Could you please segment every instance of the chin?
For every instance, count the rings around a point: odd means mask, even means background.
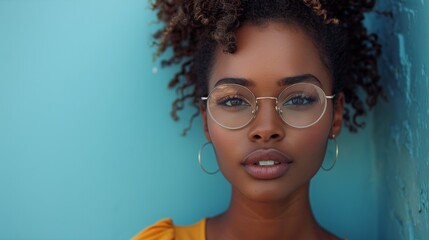
[[[245,189],[239,190],[247,199],[255,202],[266,203],[282,202],[286,201],[301,192],[305,193],[305,191],[299,191],[305,188],[306,184],[300,185],[302,186],[297,185],[293,186],[285,186],[285,184],[281,184],[272,182],[269,182],[273,180],[268,180],[270,181],[265,181],[259,182],[250,187],[250,186],[246,187]]]

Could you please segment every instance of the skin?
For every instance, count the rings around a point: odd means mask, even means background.
[[[337,93],[335,106],[332,100],[328,100],[326,112],[317,124],[304,129],[296,129],[285,124],[274,109],[275,102],[271,100],[263,100],[259,102],[259,111],[251,123],[242,129],[230,130],[221,127],[209,117],[205,110],[201,108],[206,138],[213,143],[221,172],[232,185],[232,194],[229,208],[223,213],[207,220],[206,240],[222,239],[227,240],[236,240],[313,239],[339,239],[322,228],[316,221],[312,213],[309,200],[309,188],[310,180],[320,168],[323,161],[329,137],[340,134],[344,104],[344,97],[342,93]],[[209,80],[209,90],[213,89],[216,83],[222,78],[242,78],[249,82],[248,88],[257,96],[277,96],[286,86],[279,86],[279,79],[306,74],[312,74],[320,80],[318,84],[328,96],[332,94],[332,79],[329,71],[323,62],[319,51],[308,34],[295,25],[277,22],[269,22],[262,25],[245,24],[236,32],[238,51],[233,54],[224,54],[219,47],[216,53]],[[282,177],[271,180],[259,180],[252,177],[244,170],[240,163],[247,154],[260,148],[274,148],[288,155],[293,161],[289,169]]]

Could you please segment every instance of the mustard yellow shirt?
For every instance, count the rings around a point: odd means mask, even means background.
[[[186,226],[178,226],[174,225],[172,220],[168,218],[162,220],[151,226],[145,229],[132,238],[132,240],[205,240],[205,236],[206,218],[203,219],[196,223],[192,225]],[[348,240],[346,237],[344,240]]]
[[[196,223],[192,225],[186,226],[178,226],[174,225],[171,219],[167,218],[162,220],[151,226],[145,229],[132,238],[132,240],[205,240],[205,234],[206,218],[203,219]]]

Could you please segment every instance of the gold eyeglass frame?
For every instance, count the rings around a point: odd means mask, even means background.
[[[249,124],[256,116],[257,112],[259,108],[258,100],[275,100],[276,104],[275,109],[282,121],[289,126],[300,129],[305,128],[312,126],[318,122],[322,118],[326,111],[327,106],[327,102],[326,100],[330,99],[334,99],[335,95],[328,95],[318,86],[314,84],[310,83],[296,83],[287,87],[281,91],[278,97],[256,97],[252,91],[248,88],[242,85],[236,84],[223,84],[216,87],[211,90],[207,97],[201,97],[201,101],[206,101],[207,106],[206,107],[208,112],[210,116],[217,124],[226,129],[235,130],[243,128]],[[247,122],[240,126],[236,127],[229,127],[222,124],[215,119],[211,113],[210,109],[208,105],[209,99],[212,93],[218,88],[225,85],[230,86],[237,86],[246,89],[252,95],[255,100],[255,107],[252,111],[252,115]],[[324,105],[323,110],[318,119],[312,123],[304,126],[294,126],[285,121],[281,114],[282,114],[281,110],[278,106],[278,99],[282,94],[285,90],[298,85],[311,85],[316,88],[317,92],[322,92],[325,97]]]

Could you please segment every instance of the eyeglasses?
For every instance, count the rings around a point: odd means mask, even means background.
[[[207,102],[207,110],[211,118],[219,125],[224,128],[233,130],[242,128],[249,124],[255,117],[258,110],[258,100],[275,100],[276,104],[275,109],[283,121],[290,126],[296,128],[307,128],[317,123],[322,117],[326,110],[327,103],[327,99],[333,99],[336,95],[327,96],[321,88],[311,83],[297,83],[286,88],[280,93],[278,97],[257,97],[246,87],[236,84],[225,84],[217,86],[209,93],[208,97],[203,97],[200,99]]]

